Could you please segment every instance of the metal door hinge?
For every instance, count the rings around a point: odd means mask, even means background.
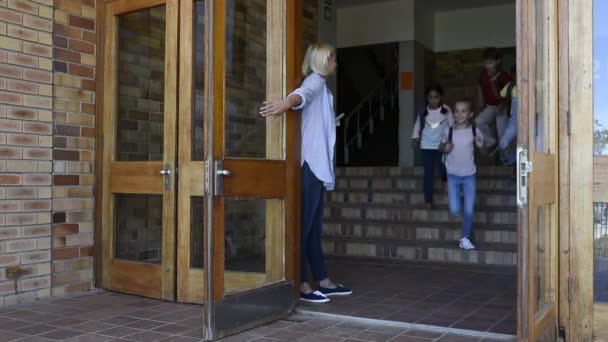
[[[517,149],[517,203],[519,207],[527,205],[528,201],[529,174],[532,170],[532,162],[529,161],[528,156],[528,150],[521,147]]]
[[[567,133],[569,137],[571,134],[571,112],[569,109],[567,112]]]
[[[204,164],[204,194],[207,196],[211,195],[211,189],[210,178],[211,180],[210,174],[211,170],[210,169],[210,161],[206,160]]]
[[[568,294],[567,292],[568,298],[568,302],[571,303],[572,301],[572,278],[570,277],[568,277],[568,284],[567,282],[568,290]]]

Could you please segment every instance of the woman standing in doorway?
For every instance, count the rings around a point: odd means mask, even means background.
[[[290,109],[295,110],[303,110],[301,130],[302,142],[301,151],[302,161],[302,182],[301,271],[301,301],[320,303],[330,302],[328,296],[337,295],[348,295],[353,292],[344,286],[332,283],[326,271],[321,242],[322,229],[324,189],[333,190],[335,183],[333,155],[336,136],[336,121],[333,106],[333,96],[326,85],[326,78],[335,74],[337,67],[335,47],[327,44],[318,43],[310,45],[306,53],[302,67],[302,73],[305,78],[302,85],[281,101],[271,101],[265,102],[259,113],[265,117],[281,115]],[[308,281],[309,263],[315,281],[319,281],[319,289],[314,291]]]

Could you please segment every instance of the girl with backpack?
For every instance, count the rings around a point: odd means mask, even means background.
[[[471,100],[460,100],[455,103],[454,126],[446,129],[442,137],[440,149],[445,153],[445,161],[448,177],[448,192],[450,212],[455,216],[464,216],[462,237],[460,241],[460,248],[468,250],[476,249],[471,240],[476,192],[476,180],[475,147],[482,149],[484,145],[484,139],[480,132],[472,121],[473,117]],[[461,200],[461,192],[464,197],[464,207]]]
[[[417,114],[412,135],[412,139],[415,145],[419,144],[422,151],[424,170],[424,192],[425,208],[428,210],[432,209],[433,198],[435,167],[439,168],[445,192],[447,179],[445,168],[441,161],[443,155],[439,149],[441,141],[441,137],[446,128],[452,126],[454,121],[452,113],[450,108],[442,103],[443,90],[440,85],[434,85],[429,87],[425,91],[426,105],[424,109]]]

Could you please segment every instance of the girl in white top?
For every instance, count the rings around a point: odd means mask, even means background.
[[[352,294],[351,290],[341,285],[334,284],[327,275],[321,244],[324,190],[333,190],[335,182],[333,157],[336,137],[336,121],[333,106],[333,96],[326,85],[326,78],[335,74],[337,66],[335,48],[327,44],[317,43],[309,46],[302,67],[302,73],[305,78],[302,85],[281,101],[265,101],[260,113],[263,117],[281,115],[290,109],[295,110],[303,109],[301,131],[302,141],[301,150],[302,162],[302,189],[301,264],[301,300],[318,303],[329,302],[328,296]],[[315,281],[319,282],[319,290],[313,291],[308,281],[309,273],[309,264]]]

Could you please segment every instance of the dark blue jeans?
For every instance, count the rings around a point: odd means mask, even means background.
[[[422,152],[423,157],[424,173],[424,198],[426,204],[432,204],[433,202],[434,183],[435,167],[437,166],[439,169],[442,181],[445,183],[447,180],[447,176],[445,166],[442,162],[442,154],[439,150],[423,149]]]
[[[321,239],[322,234],[324,183],[318,179],[311,170],[307,163],[304,163],[301,174],[302,182],[301,192],[302,196],[301,203],[301,213],[302,217],[301,234],[301,281],[304,282],[308,281],[309,275],[309,264],[315,281],[319,281],[327,278],[327,274],[323,255]]]

